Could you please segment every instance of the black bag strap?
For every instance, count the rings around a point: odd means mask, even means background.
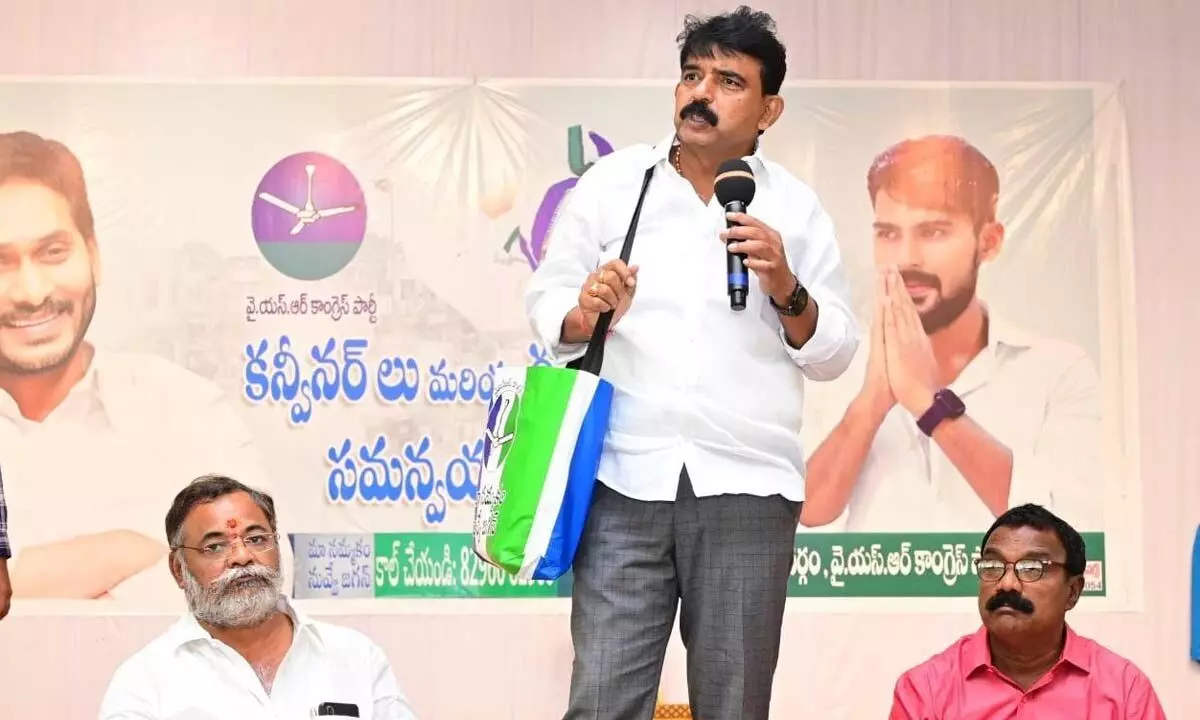
[[[599,376],[603,360],[603,354],[609,328],[613,319],[614,311],[608,311],[599,316],[585,354],[580,358],[567,364],[568,368],[576,369]],[[654,170],[653,165],[646,170],[640,192],[620,254],[620,259],[628,265],[631,255],[632,247],[642,207]]]

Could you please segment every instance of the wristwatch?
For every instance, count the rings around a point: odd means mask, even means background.
[[[788,302],[785,306],[781,306],[775,302],[773,297],[767,296],[771,305],[779,314],[792,317],[801,315],[807,307],[810,298],[808,292],[796,278],[796,286],[789,298]]]
[[[917,425],[925,435],[931,436],[936,427],[946,420],[960,417],[966,412],[965,404],[954,392],[948,389],[942,389],[935,393],[932,406],[917,420]]]

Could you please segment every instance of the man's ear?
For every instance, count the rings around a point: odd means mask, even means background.
[[[95,238],[85,238],[85,244],[88,251],[93,278],[93,284],[98,286],[101,282],[101,262]]]
[[[177,584],[178,587],[183,588],[183,572],[181,554],[177,551],[173,550],[169,552],[168,559],[170,571]]]
[[[1068,595],[1065,609],[1070,610],[1074,608],[1082,594],[1084,586],[1084,578],[1081,576],[1077,576],[1070,581],[1068,588]]]
[[[993,221],[983,226],[979,233],[979,260],[981,264],[992,260],[1001,252],[1005,237],[1005,229],[1001,223]]]
[[[784,101],[782,97],[778,95],[772,95],[766,97],[763,111],[759,119],[757,127],[760,135],[768,129],[778,120],[782,113],[784,108]]]

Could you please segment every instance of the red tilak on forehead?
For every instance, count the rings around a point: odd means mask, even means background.
[[[229,519],[226,524],[229,529],[235,529],[237,526],[237,521],[234,519]]]

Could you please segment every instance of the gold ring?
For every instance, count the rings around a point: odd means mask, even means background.
[[[599,283],[593,282],[589,289],[589,293],[593,296],[597,296],[599,293],[599,287],[600,287]]]

